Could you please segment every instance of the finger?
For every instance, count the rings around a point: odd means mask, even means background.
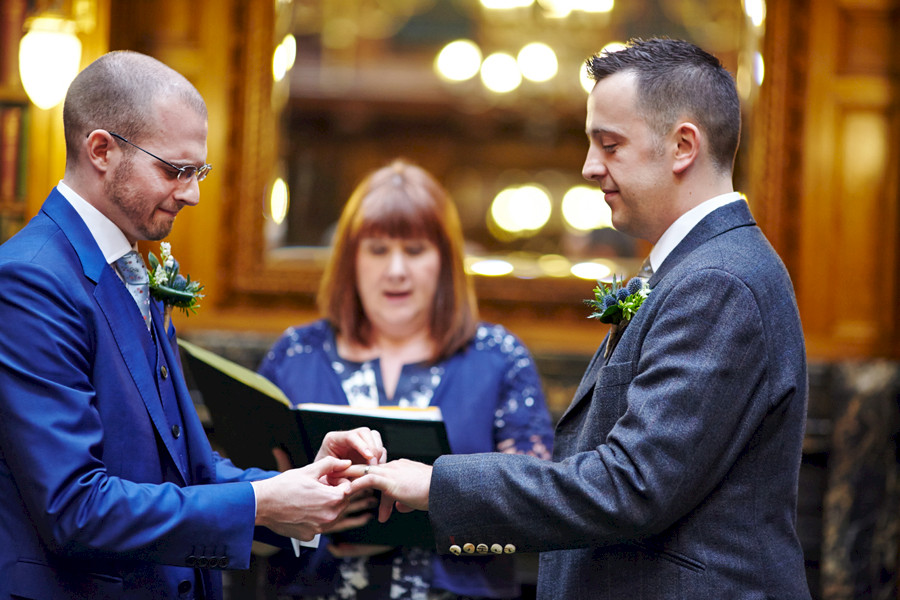
[[[340,472],[345,470],[352,463],[347,459],[339,459],[331,456],[327,456],[304,467],[303,470],[309,472],[317,479],[327,474],[330,474],[336,471]]]
[[[290,470],[293,466],[287,452],[281,448],[273,448],[272,453],[276,462],[276,467],[278,471],[283,472]]]
[[[387,450],[384,446],[382,437],[379,431],[375,430],[372,430],[372,435],[374,446],[377,451],[376,462],[375,464],[383,464],[387,462]]]
[[[386,494],[382,494],[378,514],[378,518],[379,522],[383,523],[387,521],[391,514],[394,503],[394,499]]]

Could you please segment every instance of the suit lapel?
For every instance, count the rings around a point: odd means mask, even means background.
[[[695,249],[716,236],[737,227],[756,225],[745,201],[728,204],[712,212],[699,222],[668,256],[650,278],[648,284],[652,289],[679,263]],[[581,402],[585,401],[591,397],[602,367],[608,363],[610,356],[604,357],[604,350],[613,333],[612,328],[594,355],[576,391],[572,401],[558,422],[557,426],[565,420]],[[619,337],[624,334],[624,327]]]
[[[55,188],[49,196],[42,209],[59,227],[69,240],[81,263],[85,277],[95,284],[94,297],[109,326],[120,353],[151,420],[160,437],[165,443],[173,464],[179,464],[174,459],[175,454],[167,436],[163,434],[168,428],[156,382],[140,335],[148,335],[147,330],[133,299],[113,269],[106,261],[95,240],[79,215]],[[154,320],[162,320],[157,311]]]

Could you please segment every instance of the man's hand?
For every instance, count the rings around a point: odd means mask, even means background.
[[[351,461],[326,457],[302,468],[289,470],[272,478],[253,482],[257,505],[256,524],[264,526],[279,534],[305,541],[309,540],[340,518],[350,503],[350,484],[346,481],[344,473]],[[327,480],[343,481],[335,486],[328,485]]]
[[[351,484],[351,494],[366,489],[377,489],[383,491],[379,510],[379,522],[386,522],[395,504],[398,511],[407,512],[414,510],[428,510],[432,466],[404,459],[400,459],[383,464],[366,466],[354,465],[342,473],[348,478],[353,480]]]
[[[325,436],[315,459],[316,462],[325,457],[329,456],[341,459],[349,459],[355,464],[367,464],[372,465],[387,462],[387,452],[384,446],[379,432],[365,427],[361,427],[348,431],[336,431],[330,432]]]

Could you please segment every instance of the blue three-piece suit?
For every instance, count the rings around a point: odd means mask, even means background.
[[[152,334],[147,328],[136,305],[75,209],[54,189],[37,216],[0,250],[0,598],[215,598],[221,597],[220,569],[247,567],[254,530],[255,500],[250,483],[228,483],[263,478],[270,473],[240,470],[212,451],[191,402],[173,344],[174,330],[165,333],[160,306],[152,302]]]

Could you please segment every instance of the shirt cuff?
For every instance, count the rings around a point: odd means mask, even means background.
[[[296,557],[300,556],[301,547],[312,548],[318,548],[320,540],[320,534],[316,534],[312,540],[306,541],[299,540],[294,538],[290,538],[292,543]]]

